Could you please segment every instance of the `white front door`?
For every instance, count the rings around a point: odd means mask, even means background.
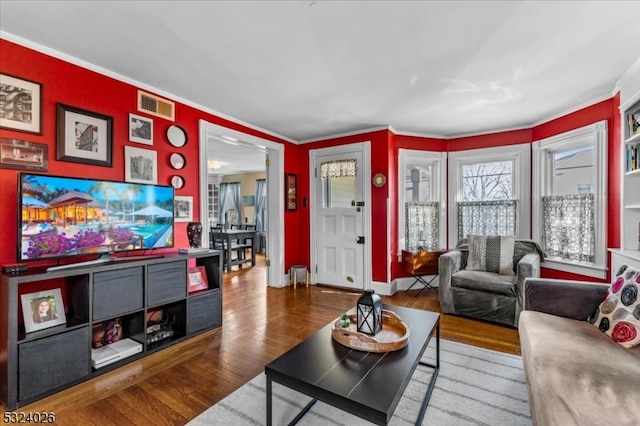
[[[365,223],[370,210],[365,201],[364,175],[369,169],[364,157],[368,158],[363,147],[368,144],[353,144],[355,145],[315,150],[312,154],[314,167],[313,174],[313,222],[312,259],[315,263],[315,272],[314,283],[350,288],[365,289],[365,249],[368,243],[365,237]]]

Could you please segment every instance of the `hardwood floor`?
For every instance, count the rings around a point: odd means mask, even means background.
[[[133,424],[182,425],[263,371],[266,364],[355,305],[360,293],[323,286],[272,288],[266,286],[266,271],[263,258],[259,258],[257,267],[234,270],[224,275],[223,292],[223,326],[93,379],[18,410],[24,412],[55,412],[57,425],[110,425]],[[516,354],[520,353],[517,330],[487,323],[443,314],[441,321],[441,337],[490,349]],[[382,299],[386,303],[440,312],[437,294],[426,290],[416,297],[417,291],[400,292]]]

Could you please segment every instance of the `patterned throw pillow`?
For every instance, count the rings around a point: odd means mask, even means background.
[[[468,235],[469,252],[466,269],[471,270],[493,272],[508,275],[514,275],[513,266],[513,261],[515,241],[515,236],[488,236]]]
[[[588,320],[616,342],[627,348],[640,344],[640,271],[634,268],[623,265],[616,274],[605,299]]]

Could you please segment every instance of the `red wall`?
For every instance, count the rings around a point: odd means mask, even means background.
[[[398,149],[403,148],[436,151],[453,151],[525,143],[544,138],[602,120],[609,120],[609,206],[608,247],[619,247],[620,211],[620,176],[619,117],[617,113],[620,98],[617,96],[529,129],[510,131],[445,140],[436,138],[396,135],[387,130],[382,130],[335,138],[298,146],[180,103],[176,103],[176,123],[184,128],[189,136],[189,143],[179,151],[188,159],[187,167],[179,172],[186,180],[185,187],[176,191],[176,195],[189,195],[194,197],[194,219],[198,220],[199,211],[198,188],[198,120],[202,119],[285,145],[285,173],[296,173],[298,180],[298,211],[285,212],[285,271],[292,264],[308,264],[310,256],[309,224],[309,149],[366,141],[371,141],[371,176],[366,177],[369,183],[375,173],[383,173],[387,178],[387,184],[380,188],[372,187],[372,268],[373,281],[386,282],[406,275],[397,261],[397,169]],[[124,180],[124,145],[144,146],[128,142],[128,112],[136,113],[136,87],[4,40],[0,38],[0,72],[43,83],[43,127],[42,136],[0,129],[0,136],[47,144],[49,148],[49,173],[80,177],[85,176],[115,180]],[[55,157],[56,133],[56,106],[58,102],[112,116],[114,120],[113,167],[100,167],[57,161]],[[0,264],[16,262],[17,184],[17,171],[0,168]],[[165,130],[173,123],[154,116],[154,148],[158,153],[159,170],[158,179],[160,184],[168,184],[173,171],[169,168],[168,158],[173,149],[164,139]],[[186,245],[186,231],[177,226],[176,246]],[[545,269],[542,275],[550,277],[584,278]],[[386,249],[388,242],[391,249],[388,259]],[[387,198],[390,207],[387,215]],[[391,268],[391,277],[386,273]]]
[[[0,138],[10,138],[46,144],[49,151],[49,161],[48,174],[105,179],[124,181],[124,146],[128,145],[158,151],[158,183],[168,185],[170,177],[176,172],[169,167],[169,155],[176,150],[166,141],[165,132],[170,125],[177,124],[184,128],[188,135],[188,144],[178,149],[187,159],[187,166],[178,173],[185,178],[185,186],[176,191],[176,195],[194,196],[194,219],[199,220],[199,141],[198,123],[200,119],[272,141],[285,144],[285,172],[297,173],[297,146],[272,136],[176,102],[176,123],[157,117],[152,117],[154,125],[154,145],[148,146],[128,142],[128,113],[144,114],[137,111],[137,87],[35,51],[0,38],[0,72],[42,83],[42,135],[34,135],[0,128]],[[113,117],[113,167],[103,167],[56,161],[56,103],[62,103]],[[17,185],[18,171],[0,168],[0,264],[16,263]],[[188,245],[185,227],[177,224],[175,247]],[[297,244],[290,232],[286,232],[287,242],[286,251],[295,253]],[[286,220],[295,219],[296,214],[287,214]]]

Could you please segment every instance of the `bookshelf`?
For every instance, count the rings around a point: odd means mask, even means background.
[[[637,77],[630,76],[631,78],[623,79],[620,89],[621,106],[620,106],[622,158],[621,169],[621,194],[620,249],[612,249],[612,274],[614,274],[623,263],[640,268],[640,87],[637,82]],[[640,74],[638,69],[635,74]]]
[[[157,258],[132,257],[120,262],[70,268],[47,272],[45,267],[34,267],[22,273],[0,275],[0,311],[4,317],[0,333],[0,402],[10,411],[82,382],[202,333],[222,326],[222,274],[221,251],[210,251],[205,253],[181,254],[169,253]],[[59,289],[65,301],[64,313],[66,321],[62,324],[29,333],[21,321],[20,308],[25,309],[19,302],[25,294],[32,294],[35,289],[52,292]],[[109,323],[118,322],[122,338],[136,343],[140,349],[137,353],[123,357],[105,366],[94,365],[94,349],[112,342],[97,341]],[[201,268],[208,284],[206,288],[190,291],[187,274],[190,263]],[[167,325],[172,333],[158,334],[156,329]],[[156,321],[155,314],[163,321]]]

